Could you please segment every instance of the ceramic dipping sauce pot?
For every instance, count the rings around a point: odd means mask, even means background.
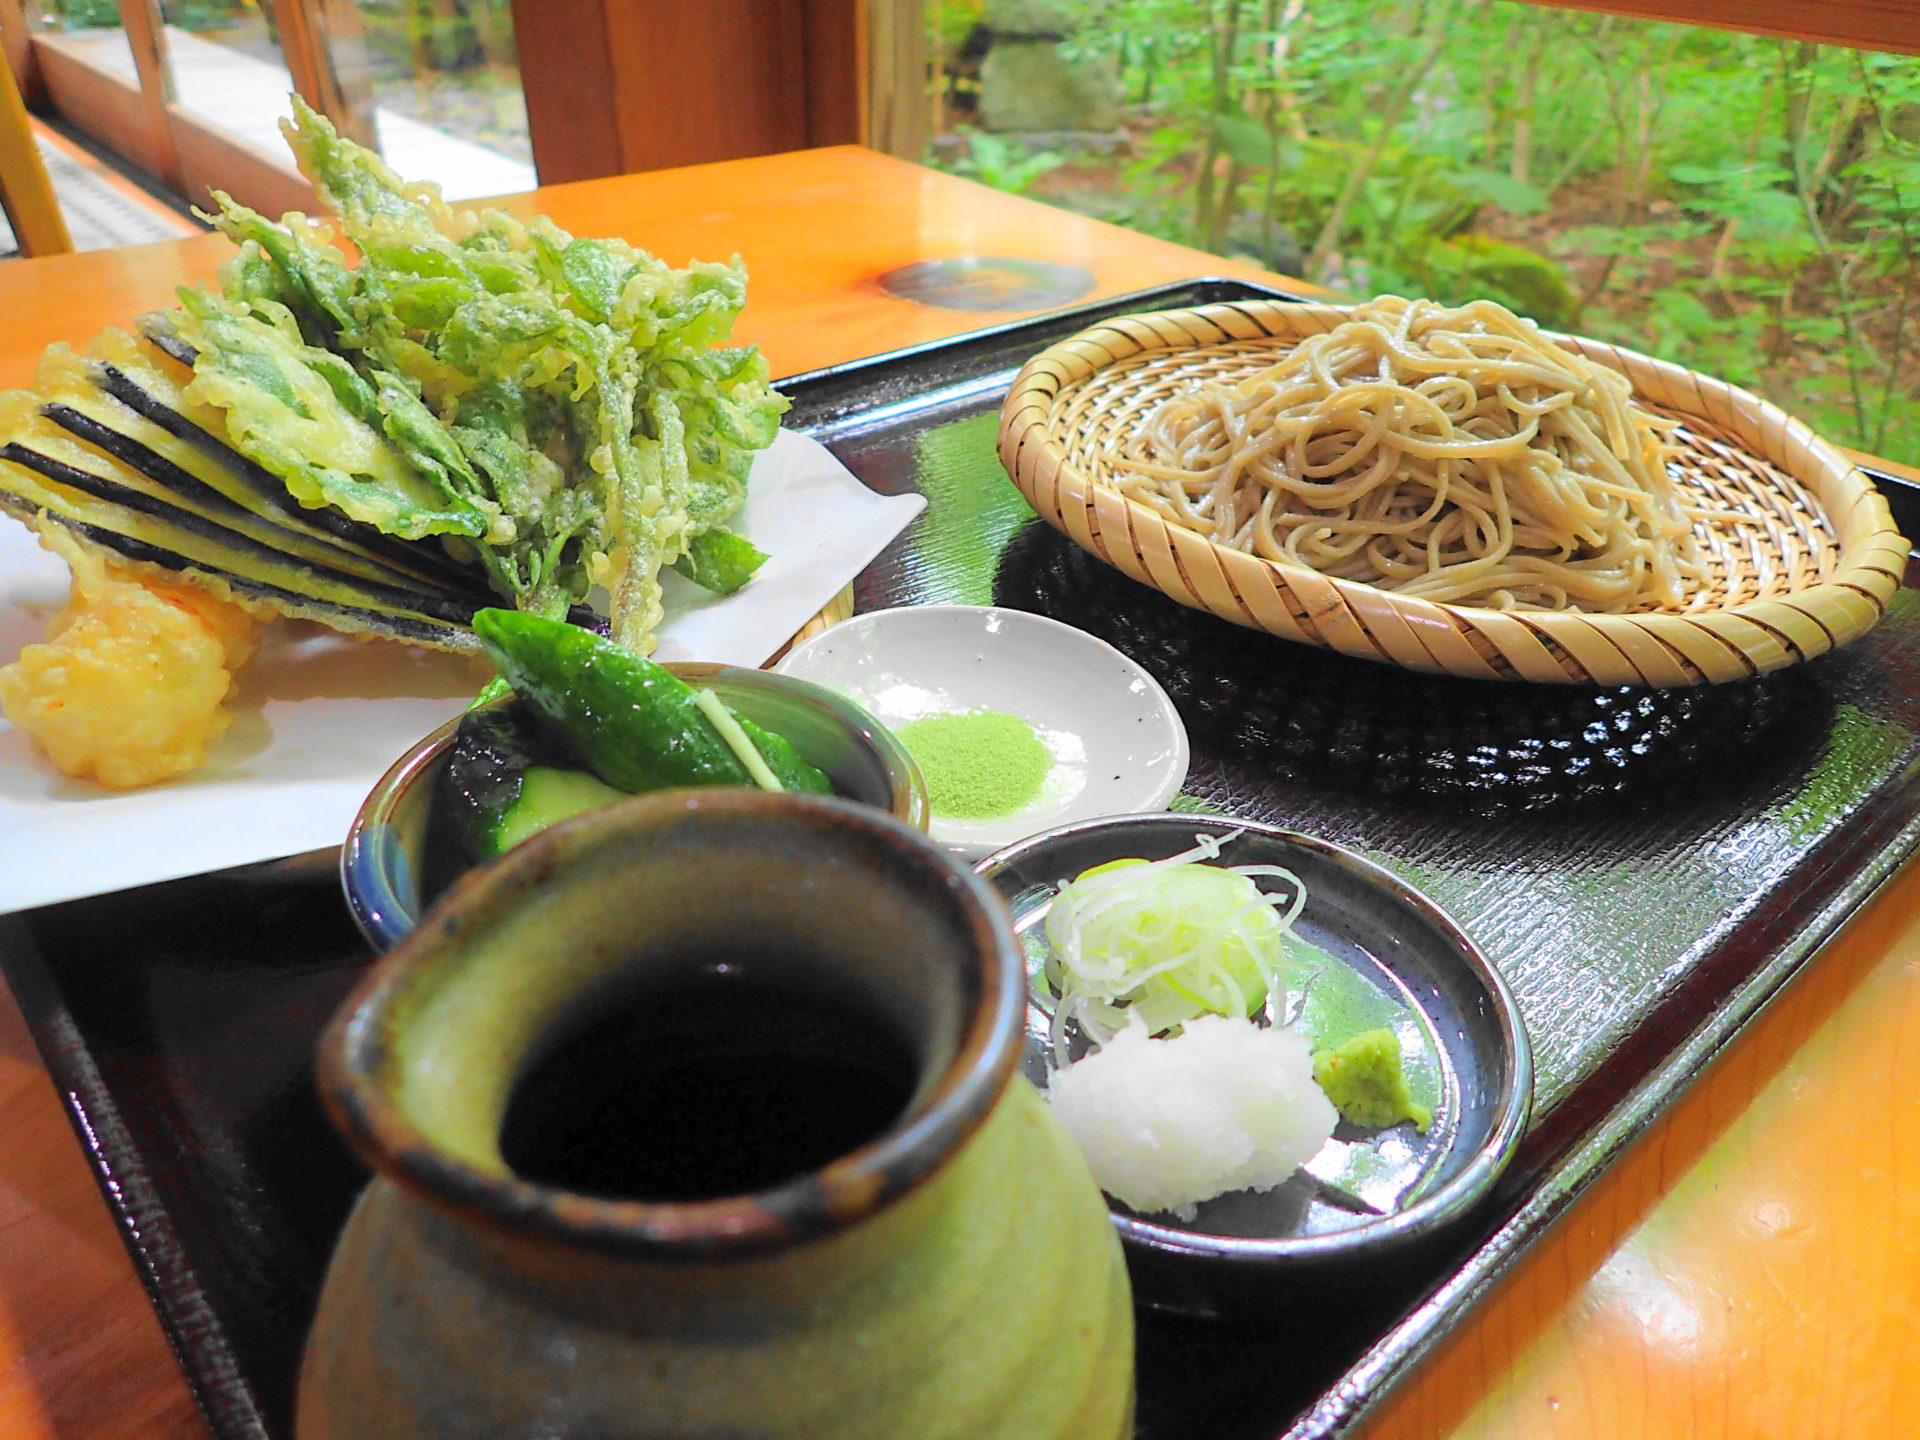
[[[619,1440],[739,1440],[1120,1440],[1131,1432],[1133,1335],[1127,1276],[1105,1203],[1074,1146],[1035,1091],[1018,1076],[1027,986],[1004,908],[989,888],[925,837],[879,811],[841,801],[717,789],[645,795],[566,822],[462,880],[352,996],[321,1042],[320,1084],[331,1115],[375,1173],[334,1254],[305,1356],[298,1405],[298,1440],[521,1440],[540,1435]]]

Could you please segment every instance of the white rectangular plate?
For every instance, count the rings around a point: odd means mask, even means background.
[[[168,784],[128,793],[62,777],[16,728],[0,720],[0,913],[338,845],[365,794],[406,748],[459,711],[491,672],[483,661],[380,642],[349,639],[313,625],[277,624],[228,703],[236,719],[201,771]],[[856,575],[924,508],[921,496],[877,496],[812,439],[785,430],[755,464],[738,529],[770,556],[759,576],[735,597],[714,597],[668,573],[667,617],[655,658],[760,666]],[[67,567],[13,520],[0,516],[0,664],[13,662],[24,645],[38,641],[67,596]]]

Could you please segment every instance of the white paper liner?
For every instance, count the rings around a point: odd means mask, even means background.
[[[340,636],[315,626],[277,624],[230,704],[236,720],[201,771],[168,784],[128,793],[61,777],[14,727],[0,720],[0,913],[338,845],[366,793],[406,748],[459,711],[491,671],[484,661]],[[655,658],[760,666],[852,579],[925,507],[919,495],[881,496],[867,489],[818,442],[785,430],[755,462],[747,502],[735,526],[771,557],[753,582],[734,597],[717,598],[668,573],[667,616]],[[20,524],[0,516],[0,664],[44,637],[47,621],[66,602],[67,567]]]

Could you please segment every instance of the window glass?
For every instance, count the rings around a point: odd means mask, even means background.
[[[118,10],[117,0],[42,0],[38,8],[43,21],[51,27],[67,32],[94,30],[118,30],[121,25]]]
[[[453,199],[523,192],[536,184],[509,0],[358,0],[357,6],[376,105],[380,140],[385,157],[403,176],[438,180]]]
[[[937,51],[935,164],[1170,239],[1250,259],[1350,294],[1423,294],[1451,302],[1490,295],[1550,326],[1609,339],[1758,390],[1836,441],[1920,464],[1920,59],[1491,0],[929,0],[931,35]]]
[[[278,129],[278,119],[292,115],[288,97],[293,83],[281,46],[276,14],[272,4],[235,0],[160,0],[165,30],[165,49],[175,103],[279,162],[287,153]]]
[[[291,112],[289,93],[294,87],[280,33],[296,3],[304,8],[310,32],[324,36],[338,87],[351,104],[372,110],[371,134],[388,162],[406,178],[434,180],[452,200],[525,191],[536,185],[507,0],[166,0],[161,0],[177,103],[277,160],[287,154],[277,123]]]
[[[121,24],[116,0],[40,0],[34,22],[64,36],[67,48],[101,69],[137,85],[137,73],[130,45]]]

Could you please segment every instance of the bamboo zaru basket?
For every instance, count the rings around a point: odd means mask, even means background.
[[[1877,621],[1900,584],[1909,551],[1877,490],[1838,451],[1780,409],[1724,382],[1597,341],[1555,336],[1560,343],[1629,377],[1643,407],[1678,420],[1669,467],[1685,503],[1719,513],[1694,527],[1711,573],[1680,610],[1615,615],[1565,611],[1504,611],[1421,600],[1236,550],[1174,525],[1108,486],[1107,447],[1139,426],[1168,395],[1198,382],[1240,380],[1275,363],[1302,338],[1344,322],[1344,307],[1280,302],[1244,302],[1119,318],[1085,331],[1036,355],[1021,371],[1002,409],[999,454],[1010,476],[1043,517],[1091,553],[1185,605],[1279,636],[1409,668],[1479,679],[1672,686],[1736,680],[1796,663],[1856,639]]]

